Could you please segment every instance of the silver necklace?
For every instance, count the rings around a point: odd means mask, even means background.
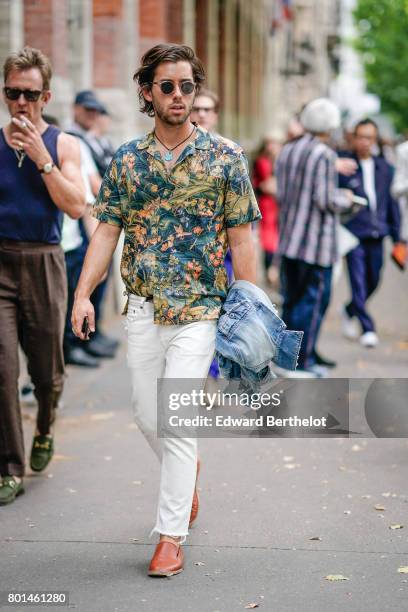
[[[163,147],[167,150],[163,157],[165,161],[172,161],[173,159],[173,151],[178,147],[185,142],[191,137],[194,132],[196,128],[195,124],[192,130],[188,136],[182,141],[172,148],[167,147],[159,138],[156,133],[157,132],[154,132],[154,136]]]
[[[26,152],[19,149],[18,150],[14,149],[14,151],[18,161],[18,168],[21,168],[24,160],[26,156]]]

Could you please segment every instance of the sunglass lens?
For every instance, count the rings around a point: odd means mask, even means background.
[[[19,99],[22,93],[26,100],[30,102],[36,102],[39,98],[41,94],[41,91],[33,90],[22,90],[15,88],[10,88],[6,87],[4,90],[7,98],[14,101]]]
[[[11,100],[17,100],[20,95],[21,95],[21,91],[18,89],[10,88],[6,87],[4,91],[7,98]]]
[[[182,83],[180,88],[181,88],[182,93],[186,95],[191,94],[193,91],[195,86],[193,82],[189,81],[187,81]]]
[[[174,89],[174,84],[170,81],[165,81],[160,84],[161,90],[165,95],[172,93]]]
[[[25,90],[24,95],[27,101],[33,102],[37,101],[39,97],[41,92],[37,91],[35,91]]]

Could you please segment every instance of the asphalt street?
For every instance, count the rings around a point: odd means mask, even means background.
[[[202,466],[200,481],[201,508],[198,520],[185,545],[185,571],[169,579],[153,579],[145,574],[156,540],[147,538],[154,521],[160,466],[132,419],[124,341],[117,357],[93,372],[70,368],[56,430],[56,456],[44,474],[26,476],[26,492],[11,505],[0,508],[0,591],[69,591],[69,608],[83,612],[187,612],[231,612],[255,608],[265,612],[358,611],[364,610],[398,612],[408,609],[408,575],[399,569],[408,566],[408,535],[407,439],[376,439],[370,433],[350,439],[200,439]],[[408,371],[408,277],[387,264],[381,293],[373,300],[373,312],[378,318],[381,346],[369,351],[340,338],[338,310],[347,293],[345,281],[339,282],[320,345],[321,352],[340,361],[333,375],[365,378],[406,376]],[[28,450],[34,425],[34,408],[24,407],[24,426]],[[122,320],[114,320],[109,332],[124,339]],[[31,606],[16,606],[15,610],[39,610]],[[333,575],[347,578],[333,581],[326,578]]]

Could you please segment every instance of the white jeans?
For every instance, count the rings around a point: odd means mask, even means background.
[[[153,304],[137,296],[130,295],[127,317],[128,345],[128,365],[131,371],[132,385],[132,403],[136,422],[153,450],[161,462],[161,478],[156,523],[150,535],[155,532],[172,536],[180,536],[183,542],[188,534],[188,527],[196,476],[197,442],[196,438],[157,438],[157,378],[181,378],[202,379],[204,384],[214,352],[216,329],[216,321],[202,321],[181,325],[158,325],[153,323]]]

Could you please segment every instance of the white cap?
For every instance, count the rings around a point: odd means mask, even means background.
[[[326,98],[317,98],[306,105],[301,114],[300,120],[305,129],[306,130],[313,133],[327,133],[340,127],[340,112],[337,106],[333,102]]]

